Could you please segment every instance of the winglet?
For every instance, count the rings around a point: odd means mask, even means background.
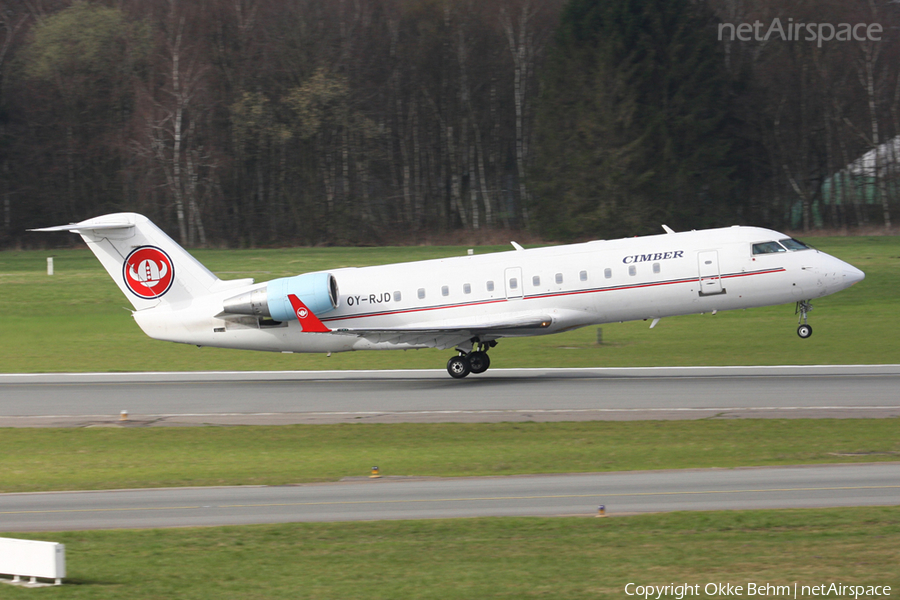
[[[299,321],[304,332],[327,333],[332,331],[324,325],[312,311],[308,309],[305,305],[296,295],[290,294],[288,298]]]

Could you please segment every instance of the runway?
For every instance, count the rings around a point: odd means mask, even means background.
[[[900,463],[753,468],[686,470],[447,479],[388,479],[291,486],[261,486],[38,493],[0,495],[0,531],[51,531],[120,528],[141,528],[325,521],[355,521],[379,519],[426,519],[495,516],[596,516],[602,503],[608,516],[653,512],[700,510],[797,508],[884,505],[900,505]]]
[[[826,366],[627,368],[570,369],[496,369],[462,380],[451,379],[444,370],[288,372],[209,372],[62,374],[0,374],[0,427],[113,425],[120,426],[369,422],[466,422],[732,418],[793,418],[900,417],[900,365],[846,366]],[[127,411],[128,421],[120,421],[121,411]]]

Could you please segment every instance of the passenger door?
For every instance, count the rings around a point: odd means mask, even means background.
[[[722,294],[726,292],[725,288],[722,286],[721,275],[719,270],[718,253],[715,249],[711,251],[703,251],[698,253],[698,263],[700,290],[699,295],[704,296]]]

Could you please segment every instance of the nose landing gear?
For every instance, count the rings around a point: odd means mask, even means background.
[[[448,373],[454,378],[461,379],[472,373],[479,374],[488,370],[491,362],[487,352],[489,348],[496,346],[497,342],[493,340],[485,343],[475,340],[473,343],[472,350],[467,352],[463,348],[457,347],[459,355],[450,358],[447,364]]]
[[[807,324],[807,314],[812,311],[813,307],[810,301],[806,300],[802,301],[797,301],[795,314],[799,314],[797,334],[800,338],[804,339],[808,338],[812,335],[813,331],[812,327]]]

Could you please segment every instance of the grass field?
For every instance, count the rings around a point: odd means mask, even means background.
[[[746,584],[814,585],[836,581],[848,585],[889,585],[894,598],[900,585],[900,508],[852,508],[835,509],[655,514],[623,518],[513,518],[318,524],[300,524],[165,530],[70,532],[17,537],[51,540],[66,544],[69,586],[44,590],[0,589],[3,599],[35,598],[160,600],[227,599],[425,599],[548,598],[570,600],[627,597],[623,589],[629,581],[641,585],[699,584],[703,599],[723,596],[702,594],[707,583],[730,583],[744,586],[740,597],[748,597]]]
[[[364,476],[377,464],[384,475],[419,476],[469,476],[751,466],[852,462],[892,461],[900,459],[900,419],[846,419],[772,420],[735,420],[463,424],[363,424],[180,428],[0,429],[0,492],[188,486],[267,484],[271,485],[338,480],[348,476]]]
[[[900,287],[900,237],[815,238],[814,245],[866,271],[866,279],[852,288],[817,301],[810,318],[816,334],[808,340],[798,339],[793,305],[665,319],[652,331],[645,322],[603,325],[603,345],[596,345],[596,327],[551,336],[504,340],[492,353],[493,367],[715,365],[900,363],[900,322],[896,317]],[[144,336],[125,309],[127,301],[88,249],[54,251],[56,275],[46,276],[46,252],[0,252],[0,340],[0,372],[158,371],[163,370],[289,370],[382,368],[444,368],[447,351],[367,352],[324,355],[287,355],[194,347],[155,341]],[[466,254],[463,247],[415,247],[411,248],[307,248],[268,250],[199,250],[194,255],[222,278],[254,277],[259,281],[320,269],[377,264]],[[506,247],[478,248],[479,253],[506,249]]]

